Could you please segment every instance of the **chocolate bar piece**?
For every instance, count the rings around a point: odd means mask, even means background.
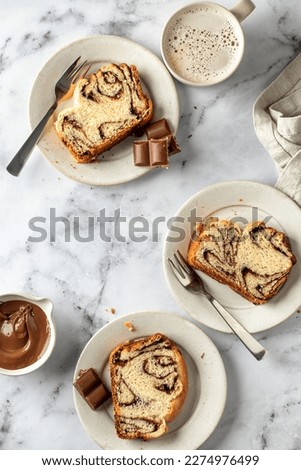
[[[150,166],[149,146],[149,142],[147,141],[134,141],[133,147],[134,157],[134,164],[137,166]]]
[[[147,135],[148,141],[135,141],[133,146],[134,160],[135,166],[168,167],[168,157],[181,151],[166,119],[163,118],[145,127],[145,130]]]
[[[147,136],[149,140],[152,139],[159,139],[163,137],[165,137],[171,134],[171,130],[167,121],[165,118],[163,118],[147,126],[146,131]]]
[[[173,155],[180,152],[181,150],[177,143],[175,138],[171,131],[170,127],[166,119],[162,118],[146,127],[146,132],[148,139],[159,139],[168,136],[168,148],[169,156]]]
[[[108,399],[111,395],[104,385],[96,372],[93,368],[90,368],[85,370],[81,370],[78,377],[73,385],[93,411],[95,410]]]
[[[150,166],[155,167],[153,166],[167,167],[168,165],[168,138],[167,136],[159,139],[151,139],[149,142],[150,165]]]

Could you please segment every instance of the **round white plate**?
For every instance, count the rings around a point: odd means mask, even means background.
[[[194,227],[189,221],[189,217],[194,209],[197,216],[203,220],[209,216],[214,216],[233,220],[243,223],[259,220],[264,220],[267,224],[286,233],[291,243],[292,250],[297,259],[297,263],[293,268],[285,285],[275,297],[263,305],[256,306],[249,302],[226,286],[199,272],[208,291],[244,326],[253,333],[265,330],[279,324],[290,316],[301,304],[300,284],[301,278],[301,240],[300,236],[301,218],[301,210],[289,197],[272,187],[260,183],[248,181],[232,181],[216,184],[208,187],[197,193],[182,206],[175,216],[180,218],[176,224],[183,232],[183,236],[179,237],[179,233],[169,230],[165,243],[163,255],[164,270],[168,285],[174,297],[181,307],[194,318],[205,325],[219,331],[226,332],[232,332],[215,310],[204,297],[192,294],[183,288],[174,277],[167,260],[178,249],[186,256],[192,232]]]
[[[110,380],[108,358],[112,349],[120,343],[129,340],[160,332],[168,336],[179,345],[186,361],[188,372],[188,393],[182,409],[177,417],[169,426],[169,431],[160,438],[145,442],[141,440],[126,440],[118,438],[115,432],[111,399],[96,411],[92,411],[75,389],[73,393],[76,410],[84,428],[91,437],[102,447],[106,449],[126,449],[131,450],[146,449],[197,449],[212,433],[220,420],[225,406],[227,386],[224,366],[218,351],[212,342],[200,329],[190,322],[174,314],[162,312],[142,312],[123,316],[110,323],[98,331],[86,345],[77,363],[74,376],[74,381],[77,377],[80,369],[95,368],[101,375],[106,386],[110,390]],[[131,321],[135,328],[135,332],[130,332],[124,325],[124,321]]]
[[[39,73],[35,81],[31,94],[29,108],[30,122],[33,129],[54,101],[54,87],[57,80],[65,69],[80,55],[82,59],[94,63],[91,72],[95,72],[101,65],[108,63],[119,63],[136,64],[144,89],[152,98],[154,105],[154,120],[164,117],[169,121],[172,130],[176,134],[179,118],[179,107],[176,89],[169,72],[157,56],[139,44],[123,37],[108,35],[88,37],[76,41],[63,48],[50,58]],[[136,167],[133,163],[132,142],[138,138],[130,137],[103,154],[97,161],[89,164],[78,164],[57,136],[53,125],[57,113],[50,120],[41,139],[38,144],[40,150],[50,163],[66,176],[77,181],[91,185],[110,185],[117,184],[132,180],[150,171],[150,167]]]

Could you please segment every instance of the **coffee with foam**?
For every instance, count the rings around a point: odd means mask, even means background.
[[[191,82],[200,83],[207,85],[220,82],[229,76],[236,68],[240,62],[243,46],[243,38],[239,29],[235,24],[230,15],[225,14],[223,10],[216,5],[204,4],[200,4],[189,8],[173,19],[166,32],[166,57],[170,65],[178,75]]]

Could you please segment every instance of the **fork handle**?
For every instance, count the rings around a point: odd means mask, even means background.
[[[231,329],[246,347],[258,361],[264,358],[268,351],[247,331],[216,299],[210,297],[209,299],[211,303]]]
[[[50,117],[53,113],[57,106],[56,101],[49,109],[39,123],[35,128],[19,150],[8,165],[6,169],[10,174],[14,176],[18,176],[26,162],[33,149],[40,137]]]

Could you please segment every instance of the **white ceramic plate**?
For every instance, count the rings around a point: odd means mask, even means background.
[[[88,61],[94,63],[91,72],[96,71],[101,65],[113,62],[118,64],[123,62],[137,65],[144,89],[152,97],[154,104],[154,120],[165,117],[169,122],[174,133],[177,129],[179,118],[179,108],[176,88],[168,71],[161,61],[152,52],[135,42],[119,36],[102,35],[83,38],[72,43],[58,51],[44,66],[37,76],[31,93],[29,109],[30,120],[32,128],[36,125],[54,101],[54,85],[65,69],[79,56]],[[133,163],[132,143],[135,137],[129,137],[109,151],[105,152],[97,161],[89,164],[78,164],[56,135],[53,124],[56,114],[50,119],[44,134],[38,144],[39,149],[49,162],[65,175],[74,180],[91,185],[112,185],[132,180],[150,171],[149,167],[136,167]]]
[[[288,280],[277,296],[264,305],[256,306],[246,300],[226,286],[199,272],[208,290],[225,307],[232,313],[235,318],[251,332],[263,331],[280,323],[294,313],[301,303],[300,285],[301,277],[301,240],[300,236],[301,218],[301,210],[289,197],[272,187],[260,183],[248,181],[234,181],[216,184],[206,188],[196,194],[181,207],[176,216],[182,218],[177,225],[185,232],[180,241],[178,234],[169,230],[164,248],[163,259],[165,274],[168,285],[174,297],[181,307],[193,317],[205,325],[222,332],[232,332],[204,297],[191,294],[182,287],[175,278],[169,266],[167,259],[178,249],[186,256],[193,228],[188,220],[191,210],[195,209],[197,216],[204,219],[209,216],[213,216],[234,219],[238,222],[247,223],[248,221],[265,220],[267,224],[286,233],[290,240],[292,249],[297,259],[297,263],[293,268]]]
[[[210,435],[218,424],[224,409],[227,389],[225,369],[218,351],[212,342],[200,329],[190,322],[174,314],[162,312],[142,312],[123,316],[110,323],[97,332],[87,344],[80,357],[75,369],[74,380],[78,377],[79,370],[93,367],[100,373],[105,384],[110,389],[108,358],[111,351],[115,346],[124,341],[160,332],[167,335],[179,345],[186,361],[188,370],[188,393],[182,409],[176,419],[170,424],[168,433],[157,439],[146,442],[139,440],[124,440],[117,437],[114,426],[112,406],[110,400],[97,411],[92,411],[75,389],[74,400],[76,409],[83,426],[89,435],[102,447],[106,449],[126,449],[131,450],[146,449],[197,449]],[[124,325],[124,321],[131,321],[135,328],[135,332],[130,332]]]

